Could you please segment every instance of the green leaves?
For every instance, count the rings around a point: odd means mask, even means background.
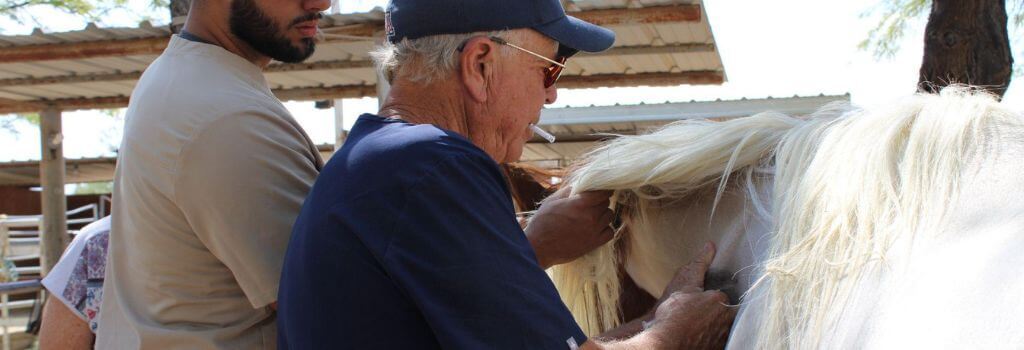
[[[80,16],[85,19],[91,22],[100,21],[104,15],[114,9],[127,7],[128,0],[0,0],[0,16],[5,16],[19,23],[33,22],[41,23],[40,19],[35,17],[29,10],[33,8],[51,8],[74,15]],[[166,0],[154,0],[154,9],[160,4],[167,2]]]
[[[19,20],[18,14],[23,11],[27,10],[32,7],[39,6],[47,6],[73,14],[83,15],[87,15],[95,9],[94,4],[84,0],[0,0],[0,14],[8,16],[15,20]]]
[[[858,45],[858,49],[871,51],[876,59],[892,59],[900,49],[900,42],[904,37],[908,24],[914,20],[923,18],[929,14],[932,4],[931,0],[880,0],[878,4],[861,15],[863,17],[869,17],[876,14],[881,14],[881,21],[868,33],[868,37]],[[1024,0],[1007,0],[1007,11],[1009,18],[1008,29],[1012,41],[1020,37],[1024,28]],[[1014,72],[1015,77],[1024,75],[1024,66],[1020,66],[1023,62],[1015,63]]]
[[[863,14],[862,17],[867,17],[876,13],[882,13],[882,20],[868,33],[868,37],[857,46],[863,50],[872,50],[876,58],[892,58],[899,49],[899,42],[904,36],[908,21],[919,18],[930,10],[931,0],[882,0],[880,4]]]

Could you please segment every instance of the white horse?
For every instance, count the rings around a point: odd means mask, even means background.
[[[566,181],[576,190],[616,189],[616,203],[625,221],[617,244],[610,244],[576,261],[551,271],[565,302],[589,334],[595,334],[618,323],[619,256],[629,276],[653,296],[659,296],[677,268],[691,259],[704,241],[713,240],[720,246],[711,275],[732,277],[733,286],[719,284],[743,296],[728,346],[736,348],[889,348],[897,346],[957,348],[1019,347],[1024,338],[1024,278],[1014,278],[1024,265],[1024,119],[985,94],[955,86],[938,95],[920,94],[883,107],[861,110],[835,104],[801,120],[777,114],[764,114],[721,122],[683,121],[647,135],[617,138],[587,155]]]

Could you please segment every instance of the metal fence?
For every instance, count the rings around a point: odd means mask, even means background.
[[[0,214],[0,283],[0,311],[0,330],[2,330],[2,350],[10,350],[14,342],[13,336],[20,333],[31,331],[32,322],[38,321],[45,292],[41,284],[42,272],[38,262],[40,258],[40,227],[42,223],[42,215],[28,215],[10,216]],[[101,199],[100,203],[80,207],[66,212],[69,227],[77,227],[96,221],[106,214],[107,204]],[[15,312],[21,313],[23,318],[26,310],[28,311],[28,320],[13,317]],[[30,297],[12,301],[12,296],[32,295]],[[69,230],[69,234],[74,235],[77,231]],[[24,330],[17,329],[24,325]]]

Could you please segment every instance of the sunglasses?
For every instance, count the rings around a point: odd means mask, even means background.
[[[488,39],[500,45],[505,45],[524,52],[551,63],[551,65],[544,69],[544,87],[549,88],[556,83],[565,67],[565,64],[568,59],[568,56],[561,56],[557,57],[553,60],[544,56],[511,43],[499,37],[493,36],[489,36]],[[468,40],[458,47],[458,51],[462,51]]]

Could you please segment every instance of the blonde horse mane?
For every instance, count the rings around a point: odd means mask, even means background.
[[[753,288],[766,288],[766,314],[757,338],[758,348],[818,348],[824,334],[835,324],[855,283],[869,270],[883,264],[887,249],[898,236],[936,232],[950,200],[955,199],[966,160],[983,144],[985,133],[1005,125],[1020,125],[1020,116],[1000,106],[992,96],[964,87],[950,87],[937,94],[919,94],[880,108],[861,110],[837,104],[827,106],[807,118],[793,118],[773,112],[719,122],[681,121],[646,135],[620,137],[588,153],[566,180],[576,192],[590,190],[616,190],[616,204],[628,207],[626,220],[631,235],[660,234],[653,223],[645,222],[644,212],[661,200],[717,189],[716,204],[731,178],[750,184],[758,170],[774,169],[774,181],[770,208],[771,240],[768,258],[760,268],[763,276]],[[619,265],[613,242],[574,262],[552,268],[551,275],[567,306],[587,334],[594,335],[618,325]],[[757,196],[752,186],[748,186],[748,196]],[[652,254],[670,254],[674,252],[648,252]]]

